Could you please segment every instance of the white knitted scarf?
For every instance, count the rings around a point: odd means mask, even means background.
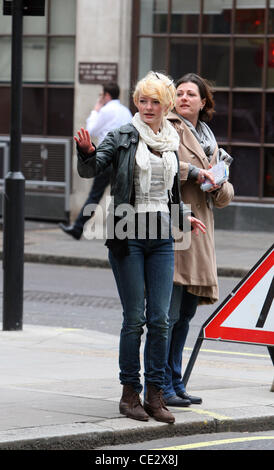
[[[147,124],[142,121],[138,112],[137,112],[132,119],[132,123],[139,133],[139,141],[136,154],[136,161],[140,169],[140,185],[143,193],[149,193],[151,182],[151,172],[150,153],[147,146],[162,154],[162,157],[164,169],[164,177],[165,187],[167,190],[171,190],[174,182],[174,177],[178,170],[178,165],[177,158],[174,152],[178,150],[179,146],[179,137],[177,131],[164,116],[161,129],[156,135],[153,131]]]

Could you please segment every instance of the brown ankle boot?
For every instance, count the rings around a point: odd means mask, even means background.
[[[147,413],[152,417],[158,421],[159,421],[171,424],[175,423],[175,418],[172,414],[166,407],[163,400],[162,395],[162,390],[157,388],[153,385],[147,385],[146,395],[144,403],[144,408]]]
[[[132,385],[123,385],[123,393],[120,402],[119,407],[120,413],[130,418],[143,421],[148,421],[149,417],[145,411],[141,403],[139,395],[134,389]]]

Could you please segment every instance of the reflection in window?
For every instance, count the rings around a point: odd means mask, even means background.
[[[237,0],[237,6],[235,20],[235,32],[241,34],[264,34],[265,10],[266,3],[265,0],[249,0],[248,2],[245,0]]]
[[[44,82],[46,78],[46,39],[41,37],[24,37],[23,40],[23,82]]]
[[[228,130],[228,93],[218,92],[214,92],[215,109],[215,113],[213,118],[209,124],[215,135],[217,139],[226,139]]]
[[[266,96],[266,105],[265,126],[265,139],[267,143],[274,143],[274,94],[272,93],[267,93]]]
[[[166,60],[167,40],[164,38],[140,38],[139,48],[139,80],[143,77],[151,70],[166,71]]]
[[[50,42],[49,63],[49,81],[51,82],[74,83],[74,38],[51,38]]]
[[[53,34],[63,35],[68,34],[75,35],[75,18],[76,4],[76,0],[55,0],[51,2],[50,15],[50,33]]]
[[[262,62],[261,58],[263,51],[263,39],[248,39],[235,39],[235,48],[234,87],[262,87]]]
[[[260,142],[260,134],[261,112],[261,95],[257,93],[235,93],[233,101],[232,122],[232,140],[256,142]]]
[[[231,30],[231,15],[232,1],[226,1],[225,5],[221,2],[209,0],[204,0],[203,21],[203,33],[220,34],[229,34]]]
[[[172,6],[171,29],[171,33],[197,33],[198,31],[199,16],[200,10],[200,0],[186,0],[183,2],[180,0],[173,0]]]
[[[0,57],[0,81],[3,82],[9,82],[11,79],[11,38],[9,37],[1,37],[0,40],[0,52],[1,50]]]
[[[1,34],[11,34],[12,30],[12,16],[10,15],[3,15],[3,0],[0,0],[0,30]]]
[[[189,72],[196,72],[197,68],[197,41],[194,39],[172,39],[170,46],[171,50],[170,55],[170,74],[174,79],[178,79],[185,74]]]
[[[168,0],[141,0],[141,4],[140,31],[141,34],[145,34],[162,33],[167,31],[167,24],[168,4]]]
[[[206,78],[211,81],[217,86],[228,86],[229,82],[229,39],[218,39],[204,39],[202,47],[202,75]]]
[[[268,148],[270,149],[265,149],[265,164],[264,169],[265,167],[264,182],[264,194],[262,194],[266,197],[274,197],[274,149]]]
[[[238,196],[248,196],[259,197],[259,177],[258,179],[259,171],[259,148],[245,147],[233,147],[231,153],[234,159],[232,164],[230,168],[230,180],[234,187],[235,195]]]

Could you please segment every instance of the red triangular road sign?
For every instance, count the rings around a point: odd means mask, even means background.
[[[204,339],[213,339],[227,341],[233,341],[257,344],[262,344],[270,346],[274,346],[274,308],[273,303],[274,281],[274,244],[244,278],[234,289],[203,326]]]

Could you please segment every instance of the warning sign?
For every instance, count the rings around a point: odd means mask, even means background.
[[[203,326],[203,335],[204,339],[212,339],[228,341],[237,341],[246,343],[259,344],[270,346],[274,346],[274,308],[273,304],[274,286],[274,244],[272,246],[239,284],[234,289]]]
[[[233,290],[230,294],[202,326],[188,363],[183,378],[183,383],[186,386],[201,346],[204,339],[248,343],[267,346],[271,358],[274,366],[274,309],[273,305],[274,285],[274,246],[273,244],[265,254],[242,280]]]

